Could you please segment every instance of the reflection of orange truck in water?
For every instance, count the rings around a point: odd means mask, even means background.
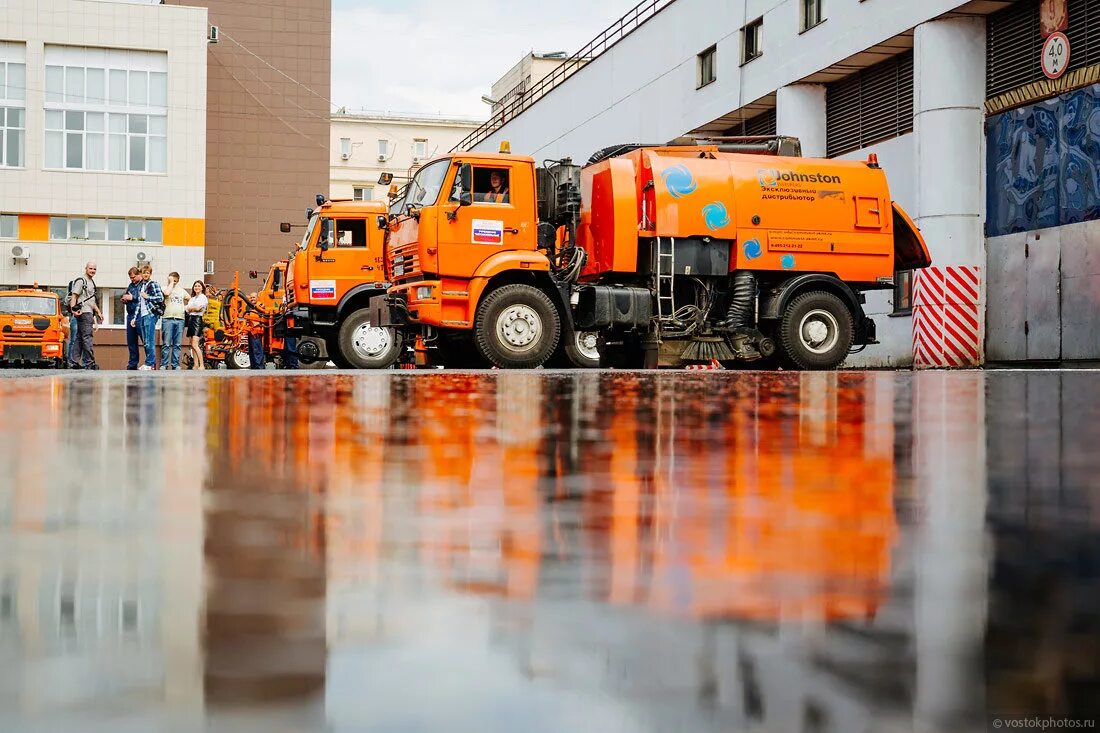
[[[67,319],[62,317],[60,301],[56,293],[40,288],[22,287],[12,290],[0,290],[0,366],[43,366],[60,367],[64,365],[64,351],[69,329]]]
[[[895,272],[930,265],[927,249],[912,220],[891,200],[885,176],[873,155],[868,161],[815,160],[765,154],[777,150],[797,151],[797,141],[778,138],[661,146],[623,145],[597,152],[583,168],[566,159],[538,168],[530,157],[476,152],[453,153],[423,166],[391,208],[387,249],[390,291],[372,300],[372,321],[440,345],[458,340],[498,367],[537,367],[562,350],[575,365],[670,366],[708,360],[751,360],[776,353],[789,364],[806,369],[835,368],[852,348],[876,342],[874,324],[863,311],[865,291],[892,288]],[[486,196],[488,179],[504,177],[509,193],[505,201]]]
[[[712,415],[701,415],[695,402],[683,399],[647,413],[654,384],[641,376],[633,388],[621,374],[597,413],[604,442],[588,445],[582,436],[562,437],[576,446],[554,446],[555,438],[533,430],[528,438],[502,427],[494,434],[485,431],[486,403],[454,411],[463,390],[436,395],[422,405],[448,405],[450,418],[437,421],[424,417],[435,434],[428,444],[432,459],[419,462],[427,491],[423,510],[437,519],[426,542],[454,586],[466,592],[530,599],[539,592],[540,563],[552,562],[558,583],[575,575],[590,598],[645,607],[675,615],[766,621],[868,619],[885,600],[896,528],[893,507],[893,441],[866,422],[865,382],[838,384],[834,375],[806,375],[797,388],[804,417],[784,413],[773,392],[791,388],[790,375],[759,375],[714,406]],[[496,405],[533,405],[536,426],[545,395],[526,395],[523,385],[500,382]],[[563,455],[585,455],[583,474],[561,464]],[[422,398],[431,385],[417,382],[411,396]],[[729,449],[715,454],[715,440]],[[692,429],[705,423],[705,435]]]

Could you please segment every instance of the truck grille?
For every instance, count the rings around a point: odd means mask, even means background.
[[[41,343],[44,339],[44,332],[38,331],[12,331],[1,334],[4,341],[14,343]]]
[[[412,242],[390,248],[390,271],[395,282],[422,276],[420,265],[418,242]]]

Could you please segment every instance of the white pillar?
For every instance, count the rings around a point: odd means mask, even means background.
[[[984,231],[985,188],[984,173],[985,21],[978,16],[931,21],[918,26],[915,33],[915,78],[914,101],[918,187],[916,221],[929,247],[933,267],[919,272],[915,278],[914,353],[916,366],[972,366],[983,362],[984,280]]]
[[[826,107],[825,98],[826,86],[819,84],[792,84],[778,89],[776,98],[777,130],[778,135],[798,137],[801,141],[803,157],[826,157]]]

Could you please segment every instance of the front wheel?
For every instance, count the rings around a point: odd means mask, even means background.
[[[370,322],[368,309],[363,308],[352,313],[341,323],[336,344],[341,361],[356,369],[375,369],[388,368],[396,362],[401,352],[402,339],[400,333],[391,328],[373,327]]]
[[[474,325],[474,338],[479,352],[494,365],[503,368],[534,368],[546,362],[554,352],[560,337],[560,317],[553,301],[539,289],[525,284],[504,285],[489,293],[478,307]]]
[[[235,346],[229,350],[224,360],[225,365],[227,369],[236,370],[246,370],[251,368],[251,361],[247,349],[243,349],[239,346]]]
[[[789,361],[799,368],[814,370],[836,369],[848,355],[854,341],[854,320],[851,312],[839,297],[826,291],[810,291],[797,296],[790,302],[782,316],[778,331],[780,349]]]

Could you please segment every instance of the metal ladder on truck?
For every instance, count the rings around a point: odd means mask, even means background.
[[[657,313],[659,323],[671,317],[675,309],[674,292],[674,282],[675,260],[674,253],[675,239],[671,237],[665,238],[657,237],[654,270],[656,274],[657,286]]]

